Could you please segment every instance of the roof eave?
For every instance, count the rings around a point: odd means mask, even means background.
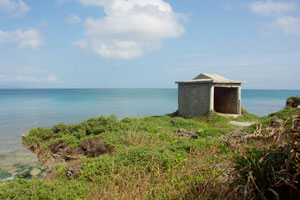
[[[247,82],[245,81],[215,81],[212,83],[221,84],[243,84]]]
[[[245,81],[219,81],[207,80],[203,81],[202,79],[202,81],[198,80],[192,80],[188,81],[178,81],[174,83],[179,84],[192,84],[199,83],[203,84],[207,83],[220,84],[243,84],[247,82]]]
[[[174,82],[177,84],[187,84],[202,83],[213,83],[213,80],[191,80],[187,81],[182,81]]]

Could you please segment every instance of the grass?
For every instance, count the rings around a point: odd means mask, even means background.
[[[295,115],[300,115],[300,110],[290,107],[285,107],[284,109],[277,111],[279,112],[272,113],[268,115],[263,117],[257,118],[256,122],[262,125],[262,133],[264,133],[264,132],[269,125],[270,121],[273,119],[280,119],[284,121],[287,121],[286,126],[291,126],[291,117]],[[254,131],[256,128],[256,124],[253,125],[244,129],[246,131]]]
[[[276,192],[272,185],[274,181],[273,176],[278,174],[273,162],[280,163],[288,157],[279,157],[280,153],[260,150],[253,148],[243,153],[227,146],[222,140],[222,136],[236,128],[228,123],[231,119],[211,113],[206,116],[190,119],[186,119],[176,116],[176,114],[161,116],[145,117],[140,119],[132,118],[125,118],[118,121],[115,116],[92,118],[73,125],[58,124],[50,128],[32,128],[23,142],[28,148],[42,148],[50,156],[58,153],[53,151],[53,146],[60,144],[66,145],[70,149],[67,153],[74,152],[86,142],[99,137],[107,147],[113,150],[96,157],[81,156],[76,161],[68,160],[55,164],[53,171],[53,176],[51,180],[33,178],[29,180],[19,179],[6,182],[0,186],[0,199],[146,199],[225,199],[229,189],[233,190],[237,187],[246,186],[250,173],[255,181],[252,186],[258,185],[259,190],[253,188],[254,194],[259,194],[264,191],[263,195],[268,197],[274,194],[270,188]],[[266,128],[269,122],[274,116],[286,120],[292,115],[299,112],[293,109],[287,108],[267,117],[259,118],[244,111],[242,117],[237,118],[238,121],[258,121]],[[224,182],[227,168],[234,166],[239,170],[240,174],[235,186]],[[76,172],[75,178],[68,175],[71,169]],[[190,132],[196,133],[197,137],[187,137]],[[186,137],[178,134],[178,130],[185,133]],[[293,166],[300,165],[298,161]]]
[[[288,145],[284,148],[278,149],[265,151],[261,151],[256,149],[249,149],[245,155],[236,157],[236,168],[239,172],[239,176],[234,183],[235,188],[240,188],[239,192],[244,199],[265,199],[263,200],[272,199],[298,199],[300,194],[299,187],[299,181],[300,179],[299,174],[300,168],[292,161],[296,161],[295,160],[291,153],[291,149]]]
[[[170,115],[147,117],[139,119],[133,118],[125,118],[119,121],[114,116],[94,118],[72,125],[58,124],[50,128],[35,128],[30,130],[24,142],[30,148],[39,146],[53,154],[51,147],[58,142],[65,143],[71,148],[76,148],[84,141],[93,138],[102,138],[106,145],[114,149],[112,153],[102,155],[97,157],[81,158],[78,178],[70,179],[67,175],[68,164],[58,164],[55,168],[55,179],[51,181],[37,179],[27,180],[19,179],[5,183],[0,189],[0,198],[15,199],[96,199],[100,198],[105,199],[175,199],[193,198],[199,195],[198,185],[202,183],[202,194],[206,193],[204,188],[211,184],[215,184],[211,179],[221,173],[213,167],[221,160],[214,158],[215,154],[227,156],[226,147],[216,138],[235,128],[228,124],[229,119],[212,113],[208,116],[191,119],[186,119]],[[192,131],[197,133],[199,139],[194,139],[178,136],[175,132],[180,129],[186,131]],[[216,139],[207,139],[208,135]]]
[[[43,128],[39,127],[30,130],[27,137],[25,138],[24,143],[29,146],[34,146],[41,145],[45,148],[49,148],[53,144],[59,142],[65,142],[70,146],[75,147],[85,140],[96,137],[101,137],[105,139],[106,143],[116,148],[119,144],[118,140],[130,133],[134,132],[135,134],[139,135],[143,134],[143,137],[147,137],[147,139],[154,140],[160,139],[161,141],[168,140],[166,141],[174,140],[171,133],[179,129],[183,129],[187,131],[193,130],[197,132],[205,132],[205,135],[215,135],[218,133],[223,134],[227,131],[232,129],[233,127],[227,123],[229,119],[213,114],[212,116],[193,119],[186,119],[179,117],[164,116],[158,117],[146,117],[141,119],[131,118],[125,118],[120,121],[117,120],[115,116],[94,118],[91,118],[85,121],[71,125],[58,124],[50,128]]]
[[[243,122],[248,121],[255,122],[259,120],[259,117],[253,114],[249,113],[248,112],[248,111],[242,108],[242,115],[236,118],[235,120],[238,121]]]

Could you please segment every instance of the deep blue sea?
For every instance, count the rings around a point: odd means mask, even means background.
[[[177,89],[0,89],[0,168],[9,171],[15,163],[29,164],[37,161],[35,156],[30,152],[22,147],[21,142],[21,134],[25,133],[31,128],[39,126],[48,127],[60,122],[68,124],[77,122],[91,117],[115,115],[119,118],[127,117],[141,117],[151,115],[162,115],[171,113],[177,110]],[[242,105],[249,112],[260,116],[269,114],[283,108],[287,97],[292,96],[300,96],[300,90],[242,90]]]

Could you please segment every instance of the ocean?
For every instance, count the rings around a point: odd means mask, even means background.
[[[177,110],[177,89],[0,89],[0,169],[4,170],[10,173],[14,173],[16,164],[20,165],[29,165],[37,162],[36,156],[22,146],[21,141],[21,134],[25,133],[31,128],[39,126],[44,127],[49,127],[57,123],[63,123],[67,124],[74,123],[87,119],[91,117],[115,115],[120,119],[124,117],[140,117],[152,115],[162,115],[171,113]],[[300,96],[300,90],[242,90],[242,106],[251,113],[261,116],[266,115],[281,109],[285,106],[285,101],[287,97],[294,96]]]

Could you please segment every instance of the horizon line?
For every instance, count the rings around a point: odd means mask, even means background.
[[[73,90],[80,89],[174,89],[174,90],[179,88],[175,87],[177,88],[136,88],[132,87],[124,88],[112,88],[114,87],[100,88],[101,87],[97,88],[69,88],[65,87],[67,88],[0,88],[0,90],[65,90],[70,89],[68,90],[75,89]],[[300,90],[300,89],[270,89],[266,88],[262,89],[252,88],[242,88],[242,90],[297,90],[295,91]]]

